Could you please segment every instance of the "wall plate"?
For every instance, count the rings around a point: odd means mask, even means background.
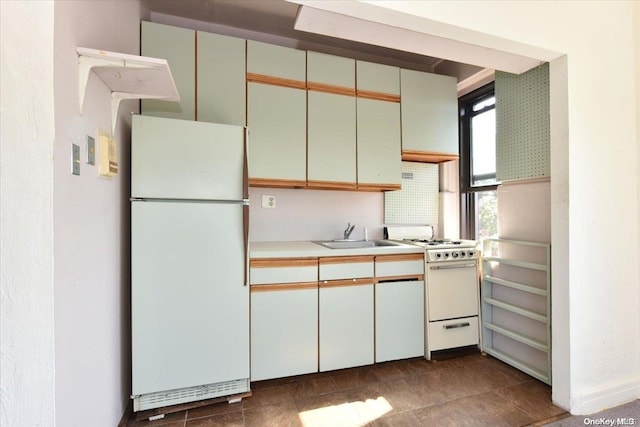
[[[73,144],[72,145],[72,174],[76,175],[80,175],[80,149],[79,145]]]
[[[272,209],[276,207],[276,200],[274,195],[267,195],[263,194],[262,197],[262,208],[267,208]]]
[[[86,163],[91,165],[95,165],[95,140],[92,136],[88,135],[86,137]]]

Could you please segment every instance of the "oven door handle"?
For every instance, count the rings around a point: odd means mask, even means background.
[[[430,270],[438,270],[463,268],[476,267],[476,263],[472,263],[468,263],[460,265],[461,264],[451,265],[431,265],[429,266]]]
[[[467,322],[463,322],[461,323],[453,324],[443,325],[443,328],[448,330],[451,329],[455,329],[465,327],[469,327],[471,323]]]

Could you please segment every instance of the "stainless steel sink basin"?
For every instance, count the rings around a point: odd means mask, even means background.
[[[333,240],[331,241],[314,241],[314,243],[318,244],[331,249],[345,249],[368,248],[375,247],[394,246],[398,246],[392,242],[376,240],[378,241],[351,240]]]

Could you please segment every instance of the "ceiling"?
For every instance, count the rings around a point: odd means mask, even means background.
[[[359,59],[385,63],[402,67],[453,76],[457,78],[460,83],[483,71],[482,68],[418,54],[295,30],[294,26],[299,5],[282,0],[143,0],[144,6],[152,13],[193,20],[212,25],[240,29],[255,33],[260,33],[285,39],[296,48],[352,57]]]

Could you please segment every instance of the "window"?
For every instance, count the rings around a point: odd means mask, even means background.
[[[497,236],[497,193],[496,162],[495,127],[495,104],[494,85],[492,83],[460,98],[459,102],[460,110],[460,173],[461,207],[461,234],[463,238],[478,240],[484,238]]]

